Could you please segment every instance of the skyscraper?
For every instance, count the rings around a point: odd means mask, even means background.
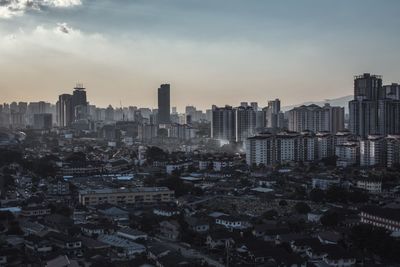
[[[63,94],[59,96],[59,100],[57,104],[57,108],[58,126],[61,127],[69,127],[71,124],[73,120],[72,98],[72,95],[68,94]]]
[[[73,121],[77,120],[84,119],[87,117],[87,98],[85,89],[82,84],[77,84],[73,91],[72,100],[73,120]]]
[[[170,84],[161,84],[160,88],[158,88],[158,123],[161,124],[169,124],[170,122]]]

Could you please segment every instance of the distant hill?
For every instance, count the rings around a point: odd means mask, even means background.
[[[304,102],[304,103],[299,104],[295,105],[287,106],[282,107],[282,111],[287,111],[295,107],[301,106],[302,105],[306,105],[315,104],[321,106],[322,106],[326,103],[328,103],[333,106],[338,106],[345,107],[345,112],[347,115],[348,111],[348,102],[353,99],[353,95],[349,95],[347,96],[341,97],[333,99],[327,99],[323,101]]]

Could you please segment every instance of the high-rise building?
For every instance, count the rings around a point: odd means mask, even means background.
[[[52,127],[52,114],[48,113],[42,113],[40,114],[34,114],[34,121],[33,128],[39,130],[50,130]]]
[[[339,167],[347,167],[352,166],[358,164],[359,160],[359,144],[356,142],[347,142],[342,144],[335,147],[335,154],[337,158],[337,164],[335,164]]]
[[[235,109],[235,117],[236,123],[235,121],[236,130],[235,134],[236,138],[236,142],[244,142],[248,138],[255,135],[256,125],[256,113],[254,109],[250,106],[245,107],[241,106]]]
[[[67,94],[63,94],[59,96],[59,100],[57,103],[57,108],[58,126],[61,127],[69,127],[71,124],[73,120],[72,96],[73,95]]]
[[[110,105],[106,108],[105,113],[105,121],[110,122],[114,121],[114,114],[115,116],[114,108]]]
[[[327,104],[323,107],[313,104],[307,106],[303,105],[299,107],[293,108],[291,111],[290,109],[288,118],[289,122],[289,130],[299,132],[306,131],[306,130],[315,132],[328,132],[335,133],[344,129],[344,108],[340,107],[333,107]]]
[[[317,148],[317,159],[321,160],[325,158],[329,158],[335,154],[334,147],[334,139],[332,134],[328,132],[319,132],[316,134]]]
[[[369,135],[381,135],[385,136],[391,134],[400,134],[400,88],[398,84],[394,84],[382,86],[382,77],[377,75],[373,75],[366,73],[359,76],[355,76],[354,83],[354,99],[349,102],[350,122],[349,127],[352,133],[365,139]]]
[[[400,135],[390,135],[386,138],[387,158],[387,167],[389,167],[400,166]]]
[[[170,122],[170,84],[161,84],[160,88],[158,88],[158,123],[163,124],[169,124]]]
[[[88,111],[87,110],[87,106],[88,106],[86,93],[85,89],[82,84],[77,84],[73,91],[72,100],[73,120],[74,121],[84,119],[86,119]]]
[[[375,135],[369,135],[367,139],[360,141],[360,166],[384,166],[386,162],[386,141],[383,136]]]
[[[265,125],[267,128],[274,129],[283,128],[283,114],[281,111],[281,103],[279,99],[275,99],[275,100],[268,101],[268,106],[265,108],[263,110],[265,114]]]
[[[223,141],[232,142],[236,141],[236,129],[235,110],[231,106],[219,107],[213,106],[212,110],[211,131],[211,137],[215,139],[221,140]]]

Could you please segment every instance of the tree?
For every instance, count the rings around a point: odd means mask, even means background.
[[[286,200],[280,200],[279,202],[279,206],[287,206],[288,204]]]
[[[400,262],[400,241],[395,239],[390,236],[390,232],[383,228],[375,227],[368,225],[364,224],[360,224],[352,228],[349,235],[350,240],[354,246],[361,250],[365,250],[371,253],[377,254],[386,260],[391,260],[396,262]]]
[[[306,214],[311,211],[311,209],[308,204],[307,204],[303,202],[298,202],[294,207],[295,211],[300,214]]]
[[[311,201],[319,203],[324,201],[325,197],[325,192],[322,190],[318,188],[315,188],[311,190],[309,194],[309,197]]]
[[[332,202],[347,203],[347,191],[344,189],[340,187],[336,186],[331,186],[327,191],[326,193],[326,197],[327,201]]]
[[[367,193],[360,190],[354,190],[348,194],[348,200],[353,203],[363,203],[368,202],[369,198],[369,197]]]
[[[146,152],[146,159],[151,162],[152,161],[157,161],[166,160],[168,155],[165,151],[158,147],[152,146],[153,147],[149,147]]]
[[[272,209],[267,211],[262,215],[263,217],[264,218],[268,220],[272,220],[274,219],[278,216],[278,212],[276,210]]]
[[[321,217],[320,221],[323,226],[330,227],[334,227],[338,225],[339,221],[339,217],[338,213],[334,212],[327,212]]]

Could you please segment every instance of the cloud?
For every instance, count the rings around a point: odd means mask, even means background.
[[[68,34],[69,34],[69,33],[71,29],[67,24],[68,23],[58,23],[58,25],[57,30],[63,33]]]
[[[8,19],[17,16],[23,15],[26,11],[31,10],[40,11],[47,7],[62,8],[77,6],[82,4],[81,0],[0,0],[0,19]]]

